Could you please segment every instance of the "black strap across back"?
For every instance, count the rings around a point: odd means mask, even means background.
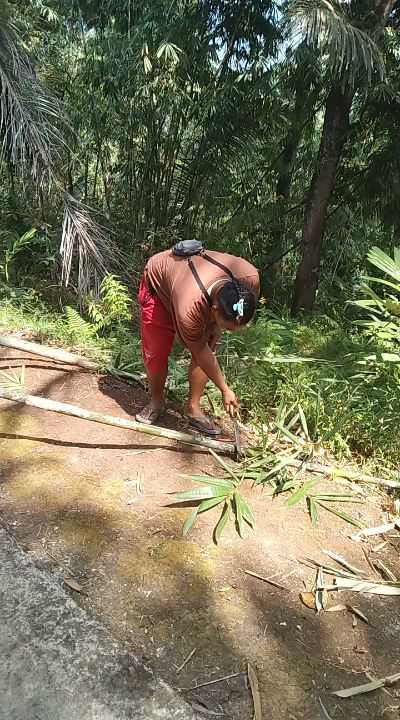
[[[188,258],[188,263],[192,273],[197,283],[208,303],[212,307],[213,303],[211,298],[201,279],[195,266],[193,262],[189,256]],[[229,269],[221,263],[216,260],[212,258],[204,252],[200,253],[203,258],[215,265],[224,271],[231,279],[234,284],[238,289],[238,282],[237,280]],[[239,289],[238,294],[239,296]]]
[[[199,287],[211,308],[213,304],[212,300],[200,277],[198,272],[191,258],[194,256],[199,255],[211,263],[223,270],[231,279],[237,289],[238,294],[238,298],[240,297],[239,282],[228,268],[221,263],[209,256],[205,251],[201,242],[196,239],[181,241],[172,247],[172,252],[175,256],[187,258],[190,269]]]

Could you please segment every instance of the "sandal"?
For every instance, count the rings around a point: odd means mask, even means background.
[[[138,413],[135,416],[136,421],[143,424],[150,425],[154,425],[158,420],[165,412],[165,406],[159,409],[151,408],[151,406],[147,405]]]
[[[186,419],[188,420],[189,426],[201,433],[201,434],[210,436],[215,437],[220,435],[222,431],[218,426],[214,424],[210,418],[205,415],[201,415],[197,416],[185,415]]]

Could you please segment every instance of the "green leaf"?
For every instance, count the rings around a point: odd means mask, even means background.
[[[255,518],[253,513],[250,507],[247,502],[246,502],[242,496],[240,496],[241,500],[241,509],[243,517],[248,524],[253,528],[254,528],[255,522]]]
[[[307,482],[301,487],[287,500],[287,506],[292,507],[295,505],[301,500],[307,496],[312,488],[321,480],[318,478]]]
[[[212,487],[206,487],[204,488],[195,488],[187,491],[179,492],[174,494],[174,498],[179,501],[190,501],[201,500],[215,497],[218,495],[225,495],[225,493],[215,492]]]
[[[265,482],[283,470],[286,466],[290,465],[291,462],[294,456],[292,457],[288,457],[284,458],[277,463],[272,467],[270,471],[265,474],[261,482]]]
[[[379,269],[392,277],[395,281],[400,281],[400,264],[396,261],[392,260],[390,256],[379,248],[375,246],[369,251],[367,258],[368,257],[369,262]]]
[[[292,442],[297,445],[303,445],[303,443],[302,439],[292,433],[283,425],[278,422],[274,422],[279,431]]]
[[[205,500],[201,502],[197,509],[197,513],[199,514],[204,512],[216,506],[222,502],[226,501],[226,495],[216,497]]]
[[[229,518],[229,507],[226,502],[223,509],[219,520],[215,528],[214,533],[214,539],[217,545],[218,544]]]
[[[235,492],[233,498],[232,507],[234,511],[237,523],[237,526],[240,537],[243,538],[244,536],[244,523],[242,509],[242,499],[239,493]]]
[[[282,484],[276,486],[273,492],[273,496],[275,496],[293,489],[296,487],[296,481],[292,479],[284,481]]]
[[[342,519],[346,522],[358,528],[362,529],[366,526],[355,519],[345,513],[330,506],[326,505],[322,502],[315,500],[319,506],[323,507],[326,510],[334,514]]]
[[[198,513],[199,508],[195,508],[188,516],[183,526],[182,531],[182,536],[186,536],[194,524],[196,520]]]
[[[400,284],[391,282],[382,278],[380,278],[369,276],[365,276],[363,279],[368,282],[372,282],[383,285],[387,287],[389,287],[397,292],[397,293],[400,292]]]
[[[360,503],[364,503],[365,501],[359,498],[349,495],[345,495],[323,494],[314,495],[310,496],[314,499],[329,502],[345,502]]]
[[[210,476],[204,475],[195,475],[191,476],[183,474],[182,473],[179,477],[192,480],[193,482],[197,482],[208,485],[208,486],[224,488],[228,491],[233,490],[234,484],[229,479],[215,478]]]
[[[218,463],[225,469],[228,474],[232,477],[236,485],[239,481],[239,479],[230,466],[219,456],[211,449],[209,449],[210,454],[211,454]]]
[[[303,432],[305,436],[305,439],[308,440],[310,439],[307,422],[306,419],[304,412],[300,404],[298,407],[301,425],[302,425]]]
[[[318,518],[318,512],[317,505],[313,497],[308,495],[307,500],[307,505],[311,520],[311,521],[314,526],[317,524]]]

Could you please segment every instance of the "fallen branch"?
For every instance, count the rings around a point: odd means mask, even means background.
[[[146,434],[151,436],[160,437],[190,445],[204,447],[222,453],[234,455],[236,447],[232,444],[195,436],[166,428],[143,424],[135,421],[90,411],[67,403],[62,403],[45,398],[26,394],[22,391],[0,387],[0,398],[48,411],[75,417],[82,419],[113,426]]]

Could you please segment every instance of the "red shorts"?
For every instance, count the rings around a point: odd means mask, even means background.
[[[143,276],[140,285],[138,295],[138,299],[141,310],[141,330],[142,350],[143,358],[146,369],[152,374],[160,371],[166,368],[168,364],[168,359],[173,345],[175,334],[175,330],[171,316],[155,293],[153,294],[149,289],[145,276]]]

